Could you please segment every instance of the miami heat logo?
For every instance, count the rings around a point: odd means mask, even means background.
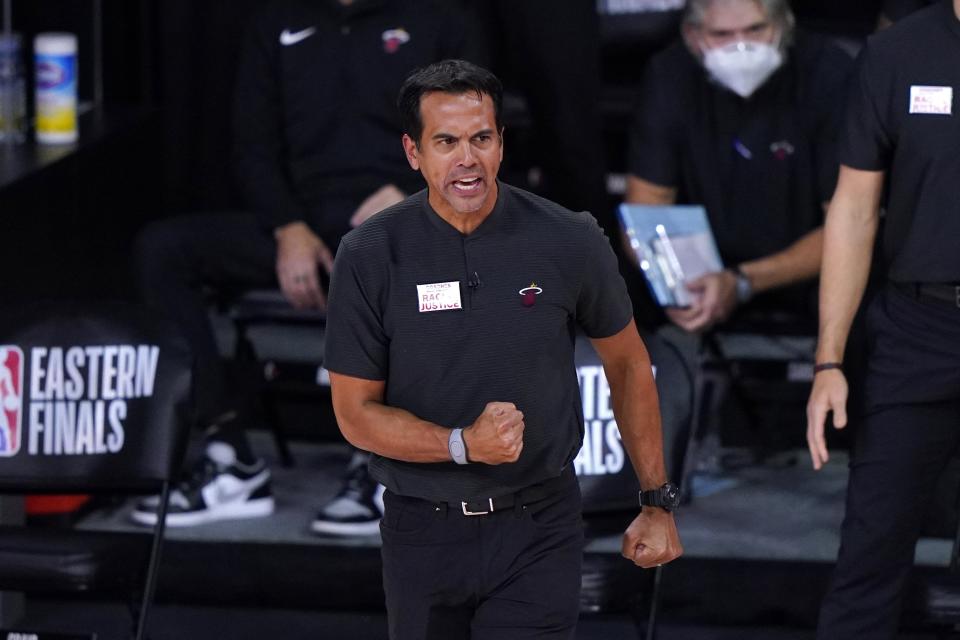
[[[782,161],[795,153],[795,148],[790,142],[786,140],[775,142],[770,145],[770,150],[776,159]]]
[[[19,451],[21,444],[21,436],[23,393],[22,395],[24,357],[21,348],[14,346],[0,346],[0,456],[11,457]]]
[[[522,289],[518,292],[522,299],[523,306],[530,307],[534,305],[537,296],[541,294],[543,290],[533,281],[529,286]]]
[[[403,28],[385,30],[382,35],[382,39],[384,44],[384,51],[389,54],[396,53],[400,46],[410,41],[410,34]]]

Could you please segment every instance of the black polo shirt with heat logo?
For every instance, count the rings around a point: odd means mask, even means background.
[[[960,102],[960,23],[950,0],[942,0],[935,5],[911,15],[894,26],[871,37],[859,58],[859,74],[849,99],[845,132],[841,140],[840,162],[854,169],[889,172],[889,190],[883,248],[889,279],[900,282],[960,282]]]
[[[628,166],[630,174],[655,184],[678,188],[677,202],[704,205],[724,264],[733,265],[779,252],[822,223],[823,206],[832,196],[839,167],[835,148],[842,119],[842,100],[854,64],[848,55],[821,37],[797,31],[795,43],[787,50],[785,64],[746,100],[713,81],[683,43],[678,43],[654,57],[645,72],[632,130]]]
[[[454,501],[499,496],[558,475],[579,451],[583,430],[582,410],[573,357],[576,326],[593,338],[612,336],[626,327],[633,310],[608,240],[591,215],[574,211],[500,182],[498,200],[490,216],[466,237],[431,210],[425,190],[378,214],[345,237],[338,251],[330,289],[324,366],[331,371],[360,378],[386,381],[385,403],[447,428],[470,426],[489,401],[513,402],[525,415],[524,449],[517,463],[499,465],[439,463],[415,464],[373,456],[370,467],[375,478],[396,493],[434,500]]]

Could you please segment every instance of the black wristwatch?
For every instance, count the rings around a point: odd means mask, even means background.
[[[641,509],[646,506],[655,507],[659,507],[668,512],[672,512],[678,508],[680,504],[681,496],[680,488],[671,482],[667,482],[657,489],[639,492],[639,500]]]

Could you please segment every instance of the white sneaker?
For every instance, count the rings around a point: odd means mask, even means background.
[[[227,465],[220,464],[205,456],[198,464],[189,478],[171,492],[165,525],[172,527],[189,527],[220,520],[264,517],[273,513],[274,503],[270,483],[271,474],[263,461],[259,460],[253,465],[247,466],[237,462]],[[130,516],[137,523],[152,526],[158,522],[159,496],[150,496],[139,501]]]

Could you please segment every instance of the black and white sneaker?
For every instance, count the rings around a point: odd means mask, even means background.
[[[322,507],[310,526],[312,532],[323,535],[354,536],[373,535],[379,533],[379,523],[384,511],[383,496],[385,488],[374,480],[369,474],[367,464],[367,454],[356,453],[348,466],[342,489],[331,501]]]
[[[273,513],[274,503],[270,485],[270,472],[262,460],[250,466],[235,462],[226,465],[204,456],[188,479],[170,493],[166,525],[172,527],[188,527],[226,519],[242,519],[264,517]],[[151,496],[138,502],[130,516],[136,523],[152,526],[158,522],[159,496]]]

